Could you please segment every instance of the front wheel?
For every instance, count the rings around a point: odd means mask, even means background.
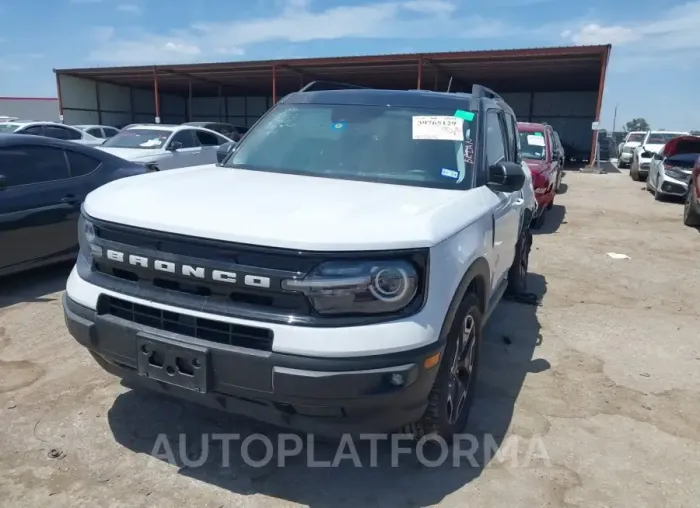
[[[693,183],[691,179],[690,186],[685,202],[683,219],[685,226],[696,227],[700,227],[700,213],[698,212],[699,204],[693,188],[692,187]]]
[[[482,328],[482,314],[478,297],[471,293],[466,295],[454,320],[447,338],[447,342],[433,387],[429,396],[429,404],[423,417],[416,425],[415,439],[434,432],[447,442],[451,442],[455,435],[463,430],[467,422],[475,393]]]
[[[516,247],[515,256],[512,264],[509,270],[507,291],[511,294],[515,295],[524,293],[527,289],[527,278],[529,263],[529,259],[532,243],[532,233],[529,228],[524,228],[519,237]]]
[[[640,180],[639,173],[639,168],[637,164],[636,163],[636,159],[631,163],[630,170],[630,177],[631,177],[633,181],[638,181]]]

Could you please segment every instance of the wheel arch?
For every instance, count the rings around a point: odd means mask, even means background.
[[[488,305],[488,301],[490,296],[490,267],[485,258],[480,257],[473,261],[466,271],[456,289],[451,301],[440,331],[439,342],[445,343],[453,322],[461,304],[467,294],[475,294],[480,302],[480,309],[483,315]]]

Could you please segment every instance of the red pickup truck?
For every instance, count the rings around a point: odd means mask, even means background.
[[[541,227],[544,222],[546,211],[552,208],[562,177],[563,166],[561,150],[556,143],[552,127],[547,124],[519,122],[517,125],[519,133],[521,153],[523,159],[530,169],[538,208],[534,217],[532,227],[537,228]]]

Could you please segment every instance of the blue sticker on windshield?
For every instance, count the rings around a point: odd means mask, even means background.
[[[446,169],[448,168],[443,168],[441,171],[442,176],[443,176],[455,179],[459,178],[459,172],[454,170]]]
[[[333,129],[338,130],[342,129],[345,127],[345,123],[343,122],[338,122],[334,124],[333,125]]]

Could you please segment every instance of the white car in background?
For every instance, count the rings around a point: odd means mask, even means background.
[[[217,163],[217,150],[219,146],[232,140],[214,131],[198,127],[155,124],[141,124],[122,129],[119,133],[105,141],[99,149],[130,161],[142,164],[155,171],[172,169]]]
[[[618,167],[623,168],[629,168],[631,165],[634,149],[640,145],[646,134],[646,131],[633,131],[628,133],[627,134],[622,143],[619,144],[618,149]]]
[[[653,192],[656,200],[660,200],[668,196],[683,197],[687,195],[693,169],[700,156],[700,136],[680,136],[672,139],[654,156],[651,163],[649,175],[646,182],[646,189]]]
[[[27,121],[16,120],[16,121],[0,123],[0,133],[11,133],[35,135],[71,141],[85,145],[92,146],[98,146],[102,144],[104,140],[93,136],[75,127],[53,122]]]
[[[645,181],[649,173],[652,159],[655,154],[659,153],[667,142],[676,137],[690,134],[688,132],[656,131],[648,131],[639,145],[634,148],[630,170],[630,176],[635,181]]]
[[[75,127],[97,138],[104,139],[110,138],[118,133],[119,129],[111,126],[101,125],[75,125]]]

